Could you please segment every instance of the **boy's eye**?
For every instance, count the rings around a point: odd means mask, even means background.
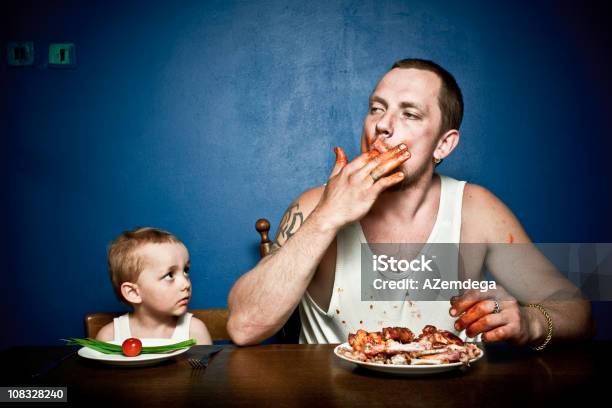
[[[169,280],[173,279],[173,272],[170,272],[165,275],[164,275],[163,279]]]
[[[382,108],[376,106],[372,106],[371,108],[370,106],[370,113],[372,114],[377,113],[382,111]]]

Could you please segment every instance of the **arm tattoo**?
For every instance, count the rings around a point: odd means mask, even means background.
[[[295,234],[295,233],[301,226],[304,220],[303,213],[300,211],[298,203],[295,203],[287,209],[282,218],[277,235],[277,238],[280,237],[284,239],[285,241]]]

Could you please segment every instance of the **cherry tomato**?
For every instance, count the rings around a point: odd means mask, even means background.
[[[122,351],[125,356],[132,357],[136,356],[140,354],[142,349],[142,342],[137,338],[127,338],[122,344]]]

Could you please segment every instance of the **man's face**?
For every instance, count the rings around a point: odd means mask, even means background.
[[[411,158],[402,164],[401,169],[405,176],[403,186],[410,185],[416,180],[428,169],[433,167],[432,161],[433,153],[437,144],[441,121],[441,113],[438,102],[438,96],[441,85],[441,81],[437,75],[432,72],[418,69],[402,69],[396,68],[387,73],[380,81],[370,97],[368,113],[364,121],[364,138],[362,148],[366,151],[377,150],[384,152],[401,143],[406,143],[411,154]]]

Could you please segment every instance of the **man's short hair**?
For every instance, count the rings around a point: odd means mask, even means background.
[[[441,87],[438,97],[438,101],[441,112],[442,119],[439,133],[440,135],[449,130],[454,129],[458,130],[462,121],[464,105],[461,91],[453,75],[439,65],[429,60],[419,59],[403,59],[394,63],[391,69],[397,68],[406,69],[412,68],[430,71],[437,75],[441,81]]]
[[[137,249],[148,243],[182,243],[177,237],[170,233],[160,229],[148,227],[140,227],[133,230],[125,231],[114,240],[109,246],[107,259],[108,263],[108,269],[113,288],[118,299],[123,302],[127,303],[121,292],[121,285],[125,282],[136,282],[144,267],[142,258],[136,254]]]

